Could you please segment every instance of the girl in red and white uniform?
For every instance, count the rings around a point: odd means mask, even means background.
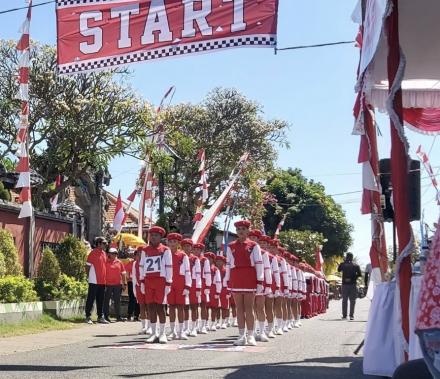
[[[274,331],[275,335],[283,335],[283,314],[284,297],[289,294],[288,286],[287,267],[285,260],[280,256],[281,252],[278,248],[278,240],[270,240],[269,244],[270,248],[270,251],[274,256],[278,265],[279,272],[280,278],[280,295],[274,299],[275,320]]]
[[[292,287],[293,282],[292,279],[292,268],[290,264],[289,259],[290,253],[289,253],[283,249],[282,256],[286,262],[288,283],[287,281],[288,293],[285,297],[284,304],[285,309],[283,311],[283,332],[287,332],[292,329],[291,322],[292,317],[291,308],[291,301],[293,288]]]
[[[235,223],[238,239],[228,245],[226,258],[227,258],[225,281],[232,293],[237,307],[237,314],[240,337],[233,344],[239,346],[247,345],[255,346],[256,342],[254,334],[254,316],[253,307],[255,300],[255,294],[261,294],[264,290],[264,274],[262,258],[259,245],[248,238],[250,225],[250,221],[244,220]],[[246,336],[246,328],[247,326],[248,336]]]
[[[185,330],[189,330],[186,334],[192,337],[197,337],[198,308],[201,301],[201,290],[202,286],[201,271],[200,262],[199,258],[192,254],[192,250],[193,244],[192,240],[188,238],[189,239],[182,239],[181,246],[189,258],[191,275],[192,283],[190,290],[189,299],[189,305],[185,305]],[[191,310],[191,325],[189,325],[189,310]]]
[[[184,331],[184,306],[189,304],[190,289],[192,284],[189,259],[185,252],[179,249],[179,245],[182,240],[182,235],[178,233],[170,233],[167,237],[168,246],[170,249],[172,255],[173,277],[173,282],[171,286],[171,291],[168,296],[170,326],[171,332],[167,339],[174,339],[187,340],[188,338]],[[175,323],[176,319],[176,310],[179,324],[177,332]]]
[[[299,303],[298,299],[299,293],[299,276],[297,267],[298,258],[294,255],[292,253],[291,257],[292,269],[292,293],[291,310],[293,319],[292,326],[293,328],[297,328],[299,327],[298,322],[298,314],[299,316],[298,307]]]
[[[211,269],[209,261],[203,254],[205,247],[204,243],[197,243],[193,245],[193,254],[200,259],[202,285],[201,292],[201,300],[200,307],[201,311],[200,314],[201,318],[200,323],[198,329],[199,333],[204,334],[208,333],[207,327],[208,319],[208,314],[207,305],[210,300],[210,289],[212,284]]]
[[[208,252],[203,255],[209,260],[210,265],[211,275],[210,302],[207,305],[208,309],[208,313],[210,310],[211,316],[211,321],[207,328],[212,331],[216,331],[217,329],[216,324],[218,316],[217,315],[220,308],[220,297],[222,289],[222,280],[221,275],[219,270],[215,264],[216,256],[213,252]]]
[[[138,334],[144,334],[151,335],[152,332],[146,309],[145,287],[143,281],[141,280],[140,261],[142,252],[142,248],[138,248],[135,252],[134,261],[132,265],[132,270],[131,275],[132,279],[133,291],[135,295],[137,303],[139,304],[140,310],[141,330]]]
[[[257,341],[265,342],[269,342],[269,339],[265,331],[265,323],[266,319],[265,308],[265,300],[266,296],[272,293],[271,287],[272,283],[272,278],[271,267],[268,252],[260,247],[262,258],[264,274],[264,293],[256,294],[255,299],[255,311],[258,322],[257,328],[259,332],[256,336]],[[251,230],[249,234],[249,239],[259,244],[259,240],[262,236],[262,232],[258,230]]]
[[[140,261],[141,279],[144,283],[145,293],[145,300],[147,305],[151,323],[152,335],[147,339],[147,343],[153,343],[157,341],[163,344],[167,344],[167,338],[165,332],[165,327],[166,317],[164,304],[166,304],[168,294],[170,293],[173,280],[173,269],[171,252],[168,247],[161,244],[161,240],[166,234],[164,229],[158,226],[154,226],[149,229],[149,245],[143,248]],[[155,326],[159,317],[159,329]]]
[[[301,320],[302,316],[302,309],[303,303],[306,299],[306,295],[307,289],[305,277],[304,272],[301,266],[301,264],[298,264],[298,284],[299,288],[298,301],[298,319],[297,324],[298,326],[302,326]]]
[[[265,309],[266,317],[268,325],[267,330],[267,338],[275,338],[274,330],[274,298],[280,296],[280,277],[278,264],[277,260],[275,256],[269,252],[270,247],[268,243],[271,239],[270,237],[264,235],[259,238],[259,242],[261,250],[266,252],[269,262],[270,266],[271,278],[271,286],[270,291],[265,297]]]
[[[231,296],[229,291],[224,285],[224,280],[226,273],[226,257],[217,254],[216,259],[216,266],[218,267],[221,277],[222,283],[222,287],[220,297],[220,308],[218,312],[218,320],[222,319],[222,322],[220,328],[225,330],[228,326],[228,322],[230,310],[230,298]]]

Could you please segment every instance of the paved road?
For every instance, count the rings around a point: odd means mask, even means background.
[[[65,332],[52,332],[36,337],[30,336],[25,339],[0,339],[1,350],[5,353],[5,344],[15,342],[15,346],[23,344],[21,352],[0,356],[0,378],[107,378],[111,377],[124,378],[159,377],[168,378],[288,378],[307,379],[368,378],[361,373],[362,356],[354,356],[353,352],[363,339],[369,304],[369,300],[362,300],[358,302],[356,322],[340,321],[340,302],[333,302],[327,314],[304,322],[304,326],[265,344],[260,344],[255,348],[246,348],[242,351],[230,351],[232,339],[236,337],[236,330],[232,328],[197,337],[185,342],[176,341],[165,345],[145,345],[142,338],[136,335],[138,326],[134,323],[114,324],[108,326],[91,326],[68,332],[77,337],[69,343]]]

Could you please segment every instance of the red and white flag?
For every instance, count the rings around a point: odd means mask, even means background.
[[[440,205],[440,194],[437,181],[436,176],[429,161],[429,157],[428,156],[423,150],[421,144],[418,148],[416,153],[422,163],[423,164],[426,171],[430,177],[432,184],[436,191],[436,194],[437,204]]]
[[[121,231],[124,224],[126,215],[125,214],[122,202],[120,191],[119,191],[117,199],[114,218],[113,223],[113,227],[118,233]]]
[[[277,228],[274,234],[274,239],[277,240],[278,240],[279,235],[285,222],[287,215],[287,211],[283,216],[277,227]]]
[[[190,54],[197,54],[239,47],[276,47],[278,0],[145,0],[141,1],[129,0],[56,0],[58,68],[61,74],[69,74],[81,72],[108,69],[118,65],[173,57]]]
[[[324,261],[320,247],[317,247],[315,251],[315,270],[319,272],[323,272],[323,269]]]
[[[203,209],[208,199],[208,189],[209,185],[207,181],[207,175],[205,170],[206,164],[205,149],[200,149],[198,154],[198,158],[200,162],[199,171],[200,176],[199,185],[196,189],[196,196],[198,196],[196,212],[193,219],[194,225],[194,229],[196,229],[198,222],[202,219],[203,215]]]
[[[32,1],[29,1],[29,4],[26,18],[20,30],[22,34],[16,48],[20,53],[18,73],[19,84],[18,99],[21,100],[21,108],[17,136],[17,141],[20,145],[18,151],[19,160],[16,171],[20,174],[15,188],[21,188],[19,199],[22,205],[20,211],[19,218],[31,217],[33,212],[31,200],[31,191],[29,155],[29,134],[28,130],[29,124],[29,72],[30,50],[30,43],[29,32],[31,17]]]
[[[51,209],[53,212],[57,211],[59,193],[58,193],[50,199]],[[54,184],[55,188],[57,188],[61,185],[62,179],[61,175],[58,175],[56,179]]]

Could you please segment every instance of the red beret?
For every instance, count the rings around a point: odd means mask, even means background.
[[[295,261],[299,261],[299,258],[293,254],[291,254],[291,259]]]
[[[181,245],[186,245],[193,246],[193,241],[191,240],[193,239],[187,238],[185,240],[184,238],[181,242]]]
[[[201,250],[205,249],[205,245],[202,243],[195,243],[197,244],[193,244],[193,248],[194,248],[203,249]]]
[[[234,225],[236,228],[240,227],[244,227],[249,228],[251,225],[250,221],[246,220],[242,220],[235,222]]]
[[[259,238],[262,236],[262,232],[259,230],[254,229],[250,231],[249,236],[253,236]]]
[[[268,242],[271,246],[275,246],[276,248],[278,245],[278,240],[271,239],[269,238]]]
[[[148,232],[151,233],[155,233],[160,234],[163,238],[166,234],[166,230],[159,226],[152,226],[149,230]]]
[[[181,234],[177,233],[169,233],[167,236],[167,240],[172,240],[181,241],[183,237],[182,236]]]
[[[204,252],[204,256],[207,258],[215,260],[216,259],[216,255],[214,253],[210,252],[206,252],[205,254]]]
[[[216,261],[217,260],[221,261],[220,260],[224,262],[226,262],[226,257],[225,257],[221,255],[217,255],[216,257]]]
[[[271,239],[270,237],[265,235],[262,235],[259,237],[259,241],[267,242],[268,243]]]

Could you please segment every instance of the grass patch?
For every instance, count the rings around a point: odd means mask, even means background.
[[[53,330],[65,330],[74,328],[79,326],[80,319],[75,319],[63,321],[54,318],[47,314],[43,314],[39,319],[35,320],[26,320],[15,323],[8,323],[0,322],[0,337],[7,337],[23,335],[32,334]]]

